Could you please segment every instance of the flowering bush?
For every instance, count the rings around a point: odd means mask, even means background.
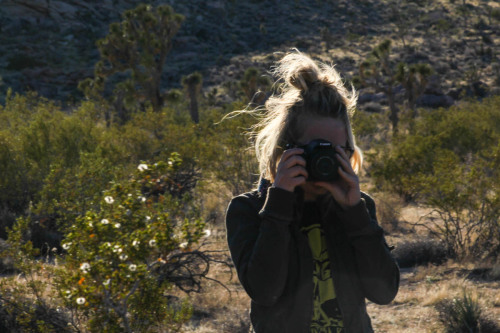
[[[104,191],[96,209],[91,209],[76,219],[62,242],[63,249],[67,252],[64,265],[58,272],[57,284],[60,295],[66,302],[66,306],[83,318],[88,320],[90,331],[123,332],[146,332],[155,329],[174,331],[191,316],[188,303],[171,305],[165,293],[171,286],[168,279],[160,279],[160,271],[170,265],[177,265],[179,253],[190,249],[204,234],[204,224],[200,219],[195,203],[189,192],[179,196],[180,191],[167,191],[172,188],[179,190],[172,177],[182,162],[175,152],[166,162],[159,162],[152,165],[141,163],[132,177],[126,182],[114,182],[109,190]]]

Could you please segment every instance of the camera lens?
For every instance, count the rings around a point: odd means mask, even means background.
[[[333,172],[331,171],[335,169],[335,164],[334,162],[330,156],[321,156],[316,162],[316,169],[319,175],[323,176],[327,176]]]
[[[326,181],[331,181],[336,179],[338,175],[337,171],[338,165],[334,155],[330,152],[323,152],[315,155],[311,160],[310,170],[311,174],[311,179],[315,180]]]

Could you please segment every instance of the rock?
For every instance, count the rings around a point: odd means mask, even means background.
[[[432,95],[436,95],[441,96],[439,95],[444,95],[444,92],[442,91],[441,80],[441,76],[437,75],[431,75],[429,78],[424,94]]]
[[[358,104],[362,104],[375,102],[379,103],[386,100],[386,98],[385,94],[381,93],[363,93],[365,94],[360,94],[358,98]]]
[[[436,108],[443,107],[449,107],[453,105],[455,100],[451,97],[446,95],[440,95],[424,94],[417,99],[417,106],[420,107]]]
[[[367,112],[374,113],[378,113],[382,112],[382,107],[379,103],[373,102],[368,102],[363,105],[363,109]]]

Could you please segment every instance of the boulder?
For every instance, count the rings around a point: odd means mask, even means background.
[[[383,101],[385,102],[386,98],[385,94],[383,93],[363,93],[358,96],[358,104],[373,103],[373,102],[380,103]]]
[[[443,107],[449,107],[453,105],[455,100],[451,97],[446,95],[442,95],[424,94],[417,99],[417,106],[420,107],[436,108]]]

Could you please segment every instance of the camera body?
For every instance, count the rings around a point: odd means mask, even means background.
[[[338,169],[340,165],[337,159],[335,148],[331,142],[321,139],[316,139],[303,146],[295,146],[304,150],[302,156],[306,161],[306,169],[309,175],[308,180],[311,181],[334,181],[339,178]]]

